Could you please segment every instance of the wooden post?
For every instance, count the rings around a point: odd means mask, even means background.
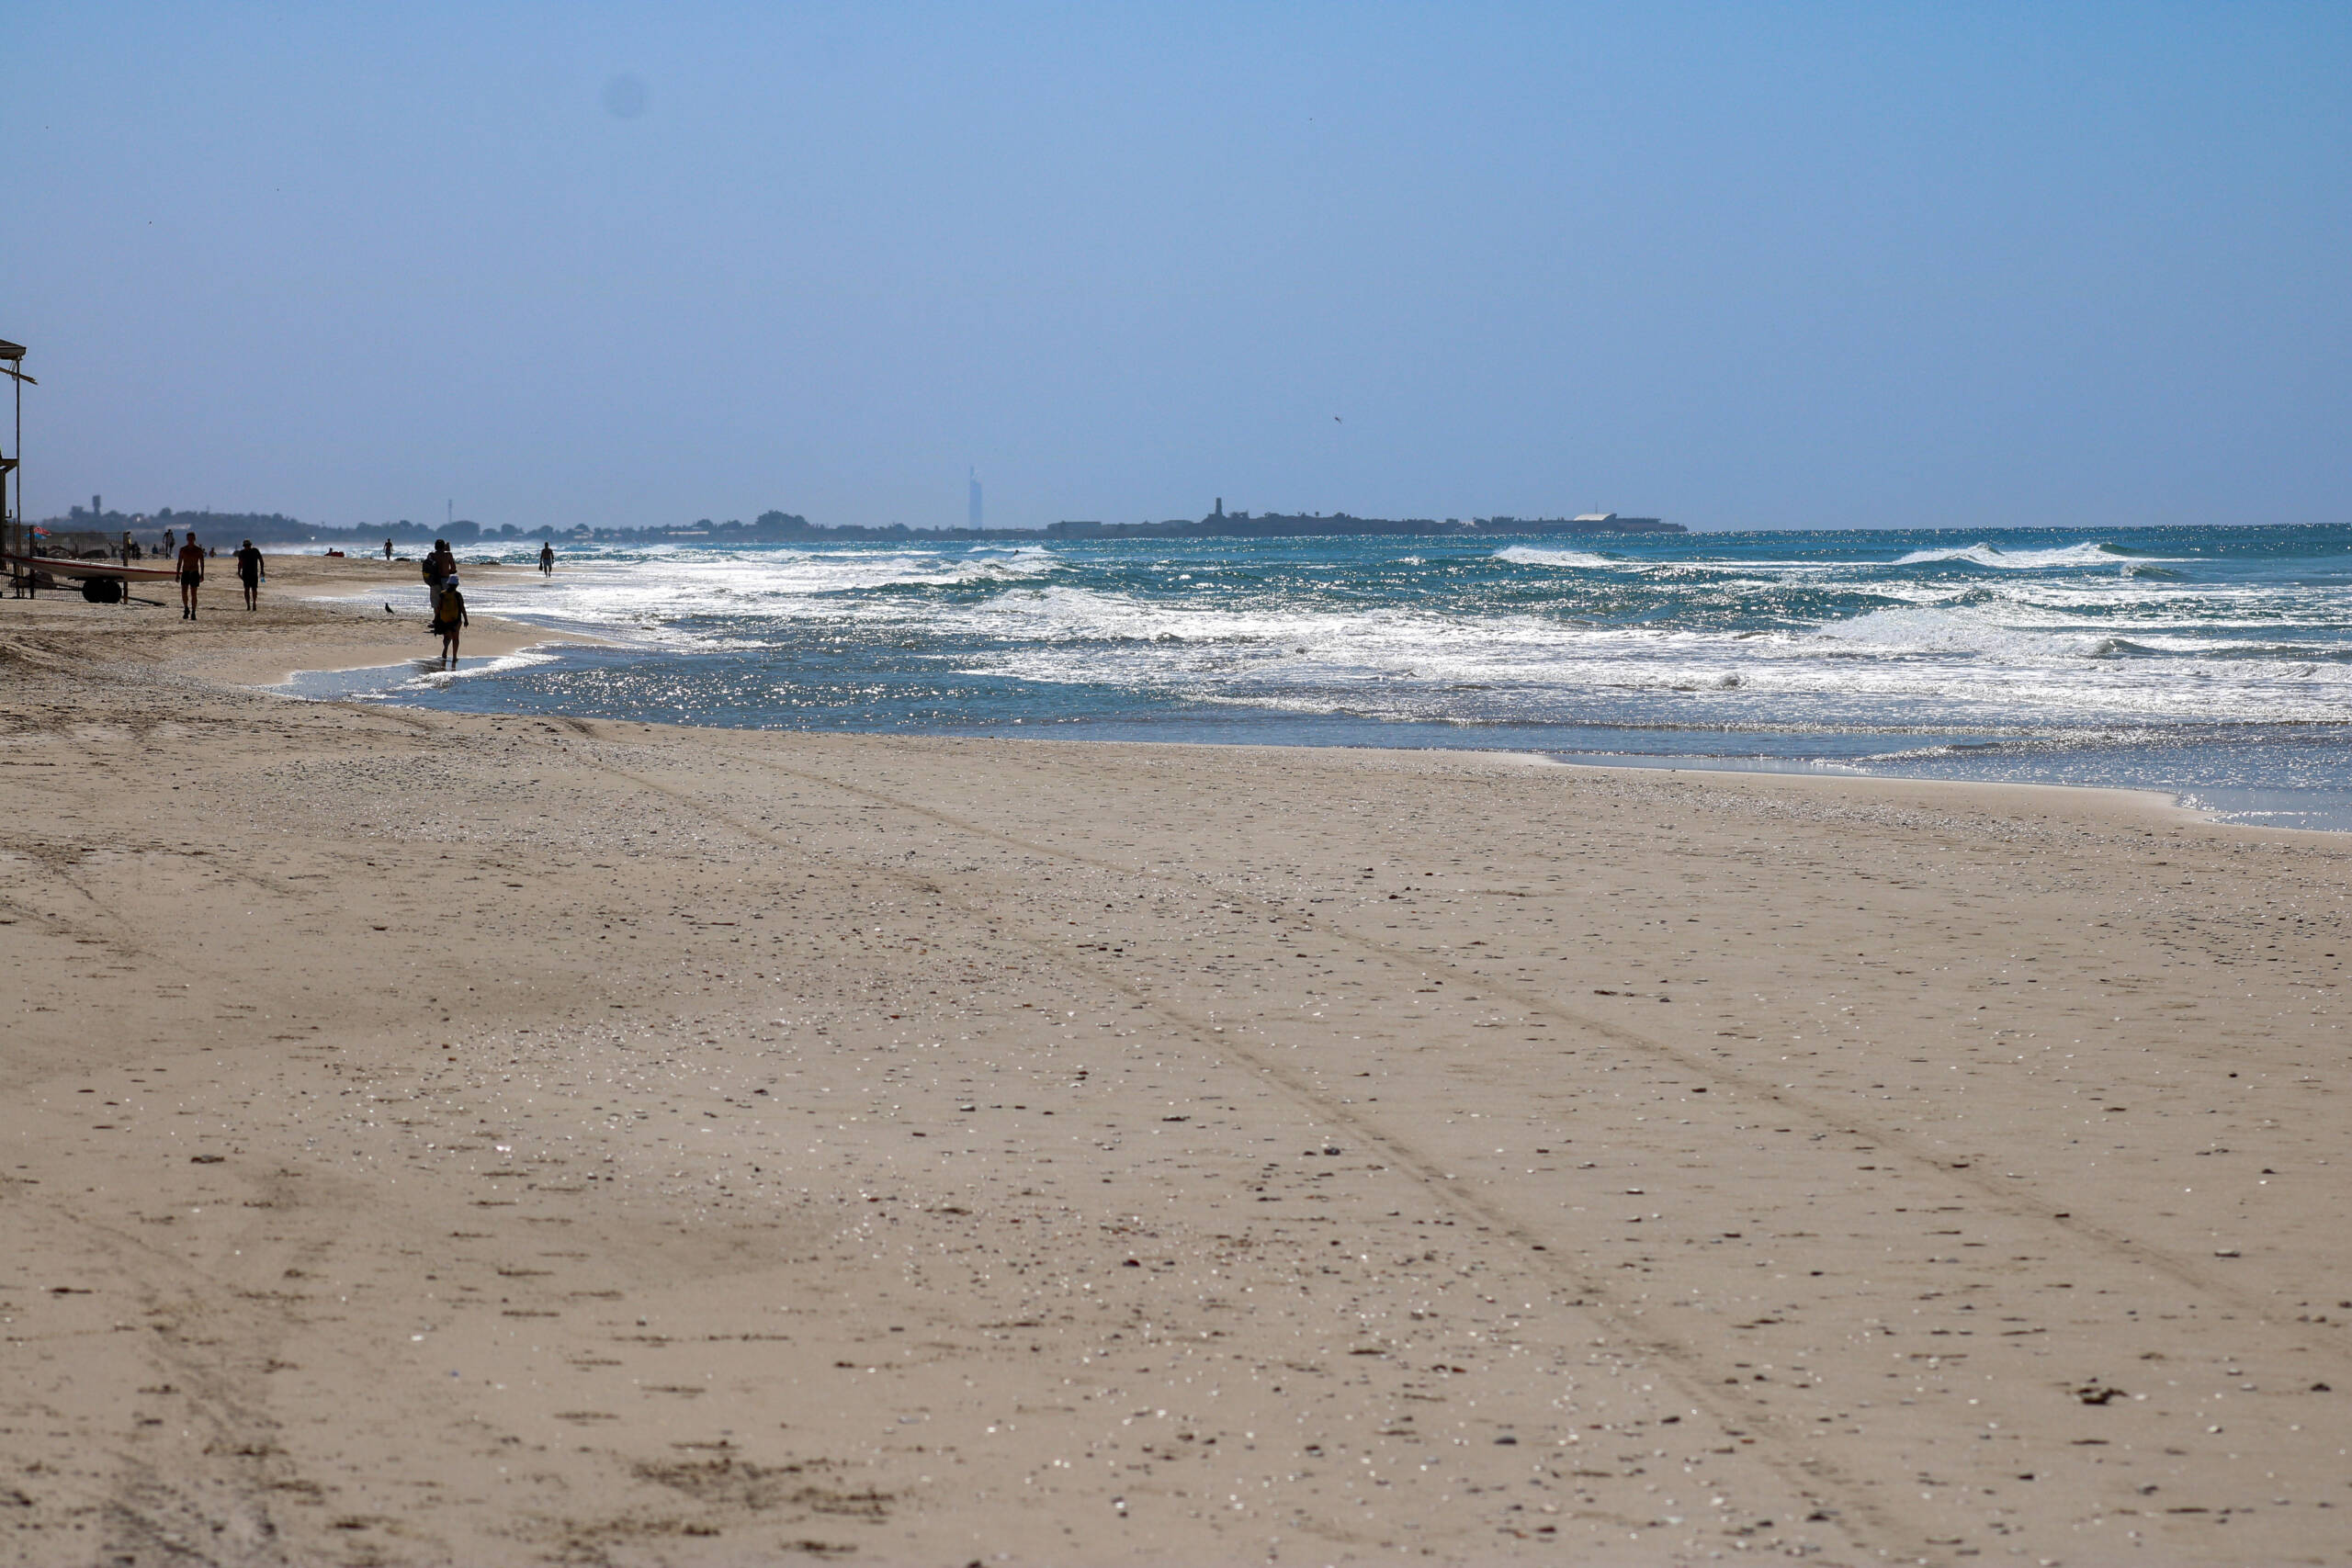
[[[0,551],[14,557],[30,557],[33,553],[29,521],[24,514],[21,488],[22,388],[30,378],[20,368],[26,351],[23,345],[0,340],[0,371],[11,378],[15,416],[11,449],[0,457]],[[17,596],[37,595],[29,568],[10,560],[11,587]]]

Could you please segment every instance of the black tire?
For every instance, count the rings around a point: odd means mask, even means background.
[[[88,602],[96,604],[119,604],[126,594],[123,583],[116,579],[104,577],[92,577],[84,579],[81,587],[82,596]]]

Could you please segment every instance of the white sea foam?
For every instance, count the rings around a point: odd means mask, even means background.
[[[2019,629],[1964,609],[1932,604],[1880,609],[1819,627],[1815,636],[1825,641],[1905,654],[1991,653],[2018,650],[2021,646]]]
[[[555,662],[560,655],[535,647],[476,661],[461,660],[457,670],[429,667],[419,671],[413,663],[405,668],[412,672],[398,684],[404,688],[444,687],[457,681],[499,674]]]
[[[2076,566],[2120,566],[2143,564],[2154,558],[2129,557],[2102,543],[2086,542],[2077,545],[2040,549],[2004,551],[1985,542],[1957,547],[1922,549],[1905,555],[1892,564],[1901,566],[1959,561],[2001,570],[2035,570]]]
[[[1600,554],[1564,548],[1527,546],[1510,546],[1493,552],[1493,558],[1519,564],[1577,570],[1600,570],[1639,566],[1644,563],[1621,561]]]
[[[890,589],[1035,581],[1048,577],[1063,565],[1049,548],[1033,546],[956,552],[922,550],[834,551],[822,550],[694,551],[662,548],[627,558],[588,556],[567,560],[552,579],[485,579],[467,590],[473,608],[683,652],[758,648],[767,639],[742,631],[763,622],[775,626],[839,613],[841,602]],[[695,628],[686,623],[717,619],[733,623],[733,636]],[[407,592],[421,609],[422,588]]]
[[[462,659],[457,670],[447,669],[433,654],[420,654],[394,664],[334,671],[300,671],[271,689],[311,699],[337,700],[386,697],[446,688],[458,680],[501,674],[555,662],[561,655],[545,647],[534,647],[494,657]]]
[[[2090,543],[2007,553],[1984,545],[1913,552],[1902,567],[1961,560],[1998,570],[1967,575],[1890,570],[1890,562],[1625,558],[1538,545],[1386,558],[1388,567],[1491,560],[1559,573],[1544,614],[1430,590],[1370,598],[1372,578],[1333,579],[1329,592],[1239,558],[1175,553],[1122,563],[1114,553],[1047,547],[683,550],[568,558],[553,583],[513,578],[468,585],[478,610],[511,612],[653,648],[702,653],[839,638],[944,653],[937,668],[1046,685],[1093,685],[1215,704],[1427,720],[1560,719],[1747,725],[1984,725],[2352,719],[2352,664],[2327,658],[2348,616],[2337,585],[2155,579],[2104,570],[2146,561]],[[1629,623],[1570,621],[1586,592],[1599,604],[1635,580],[1664,597],[1669,614]],[[2285,644],[2318,655],[2290,660]]]
[[[1736,702],[1748,721],[1882,721],[1892,703],[1909,719],[1932,707],[1951,721],[2015,722],[2094,713],[2142,719],[2344,717],[2352,713],[2352,667],[2217,659],[2199,638],[2039,612],[2021,624],[2005,596],[1981,605],[1891,607],[1813,630],[1755,633],[1693,626],[1572,626],[1532,614],[1461,617],[1400,607],[1343,611],[1144,600],[1097,590],[1056,586],[1009,590],[979,604],[935,611],[941,629],[978,631],[992,647],[958,657],[963,671],[1048,684],[1107,684],[1178,694],[1198,701],[1259,703],[1301,712],[1348,712],[1435,718],[1459,714],[1566,713],[1648,693],[1692,705]]]

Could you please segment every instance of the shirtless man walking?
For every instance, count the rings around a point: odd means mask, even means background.
[[[176,561],[183,608],[183,618],[191,621],[197,618],[198,592],[205,572],[205,552],[198,544],[195,533],[191,530],[177,552]]]

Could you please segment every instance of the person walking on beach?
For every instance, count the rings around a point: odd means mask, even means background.
[[[234,557],[247,610],[252,612],[257,609],[257,596],[264,571],[264,555],[249,539],[245,539]]]
[[[553,567],[556,559],[551,540],[544,542],[538,559],[540,569],[544,576],[551,577]]]
[[[443,657],[448,668],[454,670],[458,664],[461,628],[469,624],[465,604],[457,577],[451,576],[444,581],[435,602],[435,629],[439,632],[443,642]]]
[[[176,553],[178,579],[183,604],[183,618],[193,621],[197,618],[198,591],[204,577],[205,555],[192,530]]]
[[[428,628],[431,634],[445,637],[445,654],[447,650],[443,605],[445,595],[456,574],[456,565],[446,541],[436,539],[421,559],[421,573],[425,583],[431,617]]]
[[[389,536],[384,545],[384,557],[388,563],[392,560],[394,554],[394,540]]]

